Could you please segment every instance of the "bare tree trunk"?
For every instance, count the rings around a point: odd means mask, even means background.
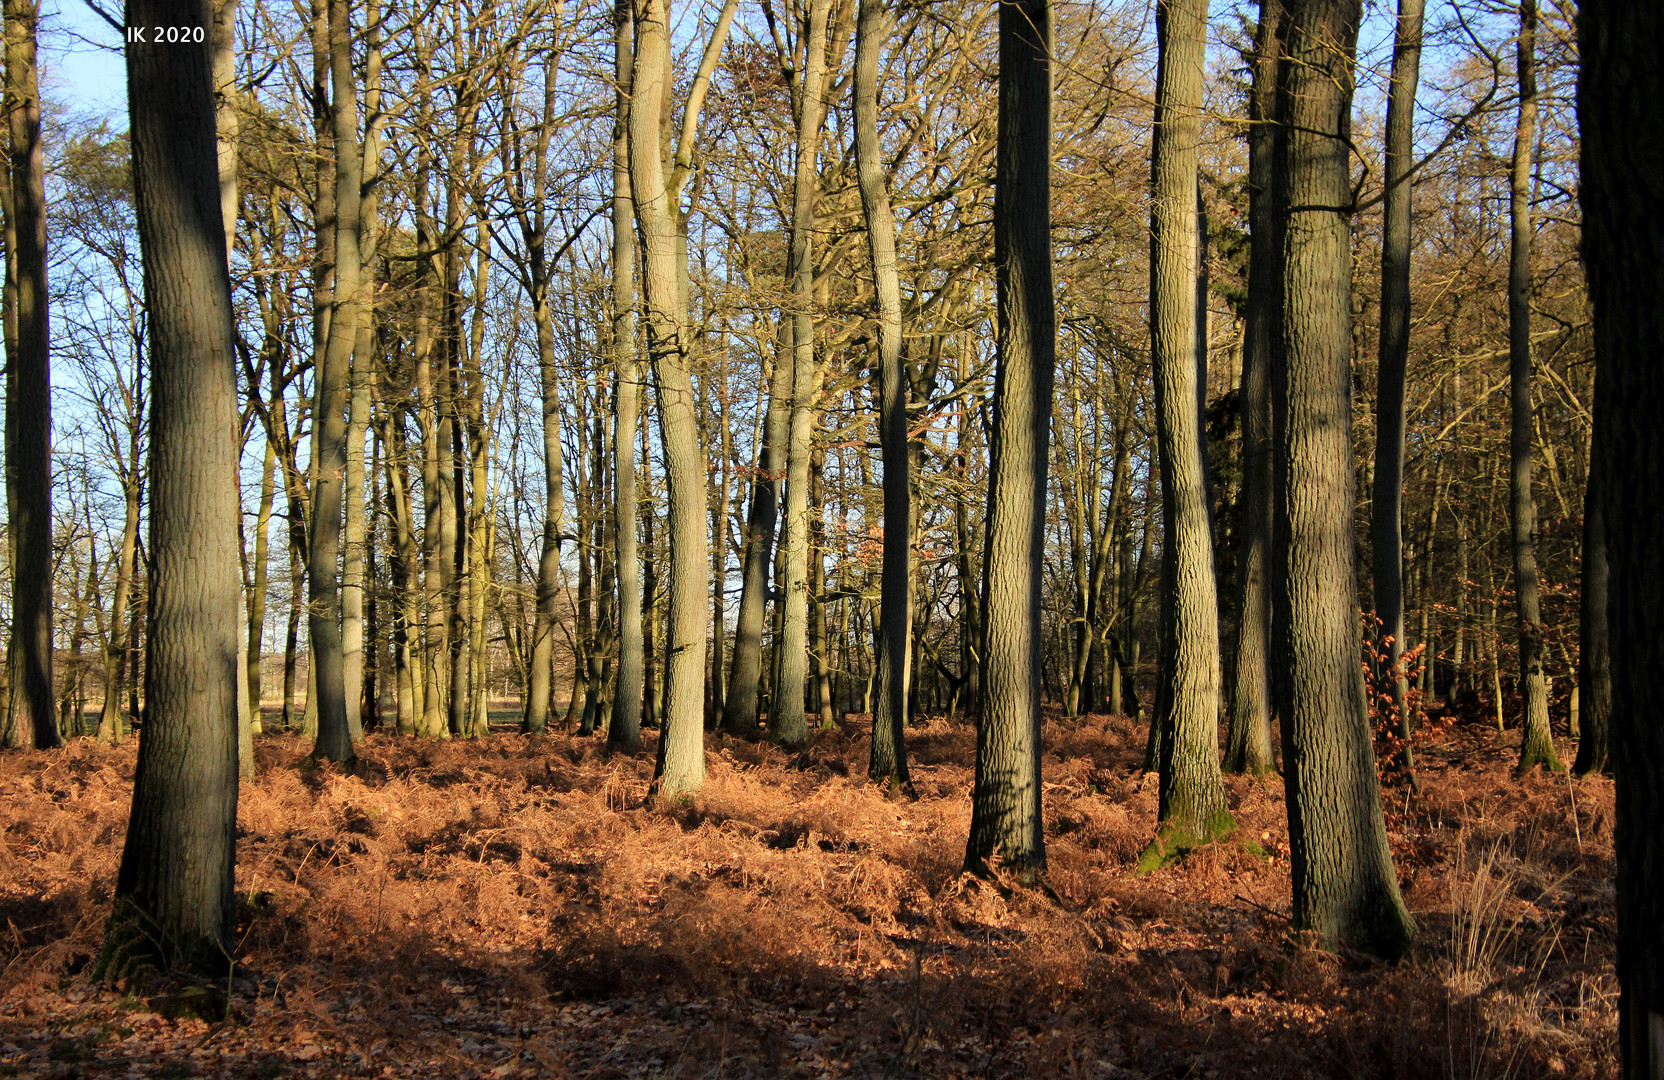
[[[1152,191],[1151,324],[1166,567],[1162,588],[1161,684],[1152,728],[1162,730],[1158,833],[1139,861],[1141,871],[1154,870],[1177,854],[1228,834],[1236,826],[1226,806],[1218,761],[1217,717],[1220,709],[1218,612],[1205,441],[1206,352],[1204,296],[1199,296],[1198,282],[1205,272],[1203,223],[1198,212],[1198,152],[1208,0],[1163,0],[1156,9],[1159,51]]]
[[[637,538],[638,506],[634,444],[638,422],[642,380],[636,342],[635,250],[632,228],[633,212],[629,170],[628,126],[631,70],[633,60],[631,0],[615,0],[615,76],[618,81],[613,147],[612,256],[614,357],[616,414],[613,428],[615,549],[619,587],[619,661],[614,706],[608,732],[609,746],[632,754],[640,749],[644,667],[644,649],[641,569]]]
[[[808,646],[810,530],[809,486],[813,436],[823,375],[815,357],[815,325],[812,300],[815,206],[818,193],[817,161],[825,108],[826,42],[831,0],[810,0],[803,77],[799,85],[799,110],[790,258],[793,379],[787,461],[782,633],[779,644],[778,683],[768,723],[771,741],[790,747],[802,744],[808,735],[805,708]]]
[[[1273,508],[1270,385],[1275,325],[1280,316],[1279,271],[1280,226],[1271,189],[1276,152],[1277,76],[1282,42],[1278,28],[1283,17],[1281,0],[1261,0],[1255,47],[1249,131],[1249,208],[1251,243],[1240,399],[1243,447],[1242,528],[1238,568],[1239,612],[1229,734],[1224,763],[1226,771],[1261,776],[1275,771],[1270,731],[1271,699],[1269,656],[1271,601],[1268,579]]]
[[[1604,474],[1609,455],[1604,444],[1610,433],[1597,420],[1592,441],[1584,507],[1579,647],[1577,694],[1578,751],[1572,768],[1575,775],[1582,776],[1611,770],[1610,733],[1612,706],[1611,645],[1608,630],[1610,568],[1608,561],[1605,499],[1609,485]]]
[[[1282,336],[1285,367],[1273,377],[1276,503],[1274,575],[1284,599],[1275,612],[1275,651],[1291,850],[1294,926],[1378,955],[1398,956],[1408,948],[1415,926],[1401,898],[1383,822],[1360,658],[1354,570],[1351,366],[1348,134],[1360,0],[1291,0],[1282,92],[1283,142],[1275,188],[1285,215]]]
[[[1405,640],[1403,577],[1402,502],[1405,425],[1405,384],[1411,321],[1410,289],[1412,164],[1414,107],[1419,75],[1424,0],[1399,0],[1386,130],[1377,411],[1377,436],[1373,484],[1373,586],[1376,615],[1381,619],[1378,652],[1385,657],[1388,671],[1397,671]],[[1401,672],[1393,682],[1398,729],[1404,739],[1403,766],[1413,769],[1413,756],[1409,741],[1411,718],[1405,705],[1408,688]]]
[[[6,475],[12,591],[8,666],[10,691],[0,723],[0,746],[50,748],[60,745],[53,698],[53,551],[52,547],[50,339],[48,315],[46,212],[37,53],[38,0],[6,0],[4,7],[5,54],[4,97],[9,145],[9,177],[4,208],[6,268],[3,305],[6,354]]]
[[[312,533],[308,544],[310,604],[308,622],[314,657],[318,708],[318,737],[314,756],[342,763],[353,758],[344,684],[344,654],[341,634],[338,559],[342,537],[341,519],[346,461],[348,382],[363,299],[360,288],[361,262],[359,247],[361,176],[347,0],[328,0],[333,125],[336,163],[336,226],[335,309],[331,318],[322,370],[316,381],[314,432],[318,469],[313,498]]]
[[[1051,91],[1052,15],[1048,0],[1016,0],[999,8],[999,104],[994,218],[999,369],[996,379],[981,604],[984,613],[983,706],[978,732],[972,821],[966,857],[967,869],[982,869],[996,856],[1027,880],[1044,872],[1046,862],[1041,807],[1041,626],[1042,564],[1055,354],[1055,322],[1050,230]]]
[[[152,388],[150,423],[150,597],[145,685],[146,718],[110,926],[98,971],[120,977],[134,964],[150,962],[221,975],[230,967],[234,910],[234,840],[238,788],[237,647],[241,592],[236,545],[238,506],[234,428],[237,407],[233,320],[216,174],[213,89],[208,49],[133,42],[126,51],[138,227],[143,258]],[[183,5],[152,0],[128,0],[128,26],[183,25],[206,28],[211,16],[206,0]]]
[[[629,135],[631,187],[643,252],[643,302],[669,492],[671,552],[664,730],[660,738],[655,783],[658,793],[672,797],[698,789],[704,778],[703,712],[707,622],[708,571],[703,461],[688,354],[690,344],[685,297],[679,285],[678,244],[681,185],[690,170],[694,133],[705,90],[733,20],[736,2],[729,0],[707,46],[684,109],[684,122],[671,177],[665,177],[661,132],[671,66],[667,0],[644,0],[637,14]]]
[[[122,711],[121,694],[128,675],[128,611],[136,561],[140,500],[137,461],[129,459],[131,475],[123,479],[125,514],[116,577],[111,604],[104,667],[104,699],[98,730],[98,740],[119,746],[124,740],[127,725]]]
[[[1530,195],[1537,92],[1535,66],[1536,0],[1519,0],[1520,27],[1516,48],[1519,100],[1510,185],[1512,233],[1509,282],[1510,396],[1511,400],[1510,473],[1511,532],[1520,664],[1519,684],[1524,714],[1519,769],[1541,765],[1552,771],[1565,771],[1554,748],[1548,717],[1547,687],[1543,666],[1543,636],[1536,555],[1536,514],[1532,488],[1534,419],[1531,395],[1533,362],[1530,335],[1532,225]]]
[[[1656,720],[1664,711],[1664,567],[1659,561],[1659,537],[1664,534],[1664,503],[1657,495],[1664,468],[1664,371],[1657,360],[1664,351],[1664,229],[1657,215],[1656,177],[1664,173],[1664,147],[1655,106],[1664,91],[1664,9],[1658,5],[1582,0],[1578,31],[1581,65],[1578,93],[1584,247],[1598,361],[1594,435],[1609,567],[1612,756],[1616,781],[1617,970],[1620,986],[1618,1049],[1625,1078],[1658,1077],[1664,1058],[1664,858],[1657,842],[1664,829],[1664,730]]]
[[[879,420],[883,478],[883,544],[878,634],[874,645],[877,667],[869,775],[873,780],[907,785],[910,781],[905,745],[907,689],[911,679],[911,623],[910,576],[911,503],[904,344],[894,219],[884,172],[877,124],[879,63],[892,26],[884,0],[859,0],[853,96],[857,169],[878,309]]]

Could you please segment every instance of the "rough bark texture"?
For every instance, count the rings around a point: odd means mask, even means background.
[[[1046,869],[1041,802],[1041,578],[1055,357],[1055,315],[1050,230],[1051,81],[1052,15],[1048,0],[1016,0],[999,6],[999,97],[994,216],[998,352],[982,585],[984,625],[981,720],[978,729],[972,820],[965,866],[980,871],[995,857],[1024,877],[1032,878]]]
[[[857,170],[877,302],[880,435],[883,475],[883,547],[876,658],[875,693],[869,775],[877,781],[909,782],[905,745],[907,689],[911,680],[911,623],[910,574],[911,503],[901,300],[895,243],[895,223],[882,163],[877,123],[879,62],[889,30],[885,0],[859,0],[853,98]]]
[[[134,961],[220,972],[229,964],[234,910],[234,841],[237,795],[237,644],[241,588],[238,574],[236,448],[229,436],[236,414],[232,311],[216,170],[214,107],[207,46],[151,43],[127,46],[128,98],[152,376],[150,447],[149,612],[145,679],[146,717],[135,775],[133,803],[116,889],[116,906],[100,967],[115,975]],[[127,25],[208,26],[208,1],[129,0]]]
[[[1285,212],[1282,325],[1284,367],[1273,375],[1276,504],[1274,572],[1284,600],[1276,612],[1275,643],[1291,852],[1294,926],[1385,957],[1402,954],[1415,928],[1400,895],[1384,827],[1360,658],[1358,613],[1353,570],[1355,480],[1352,463],[1348,125],[1360,0],[1295,0],[1288,5],[1289,25],[1282,94],[1286,136],[1275,186]]]
[[[1396,670],[1404,645],[1402,507],[1405,428],[1405,386],[1410,327],[1411,184],[1408,176],[1412,164],[1414,107],[1419,75],[1424,0],[1400,0],[1388,97],[1385,161],[1377,411],[1377,436],[1372,498],[1373,584],[1375,611],[1381,621],[1380,653],[1386,657],[1389,670]],[[1394,683],[1399,729],[1405,740],[1403,752],[1406,766],[1413,766],[1405,681],[1400,677]]]
[[[1230,708],[1231,720],[1224,763],[1226,771],[1260,776],[1275,770],[1270,731],[1271,702],[1269,669],[1270,593],[1268,578],[1272,516],[1270,370],[1281,300],[1279,275],[1280,225],[1271,190],[1276,149],[1277,71],[1281,49],[1282,0],[1261,0],[1254,55],[1249,128],[1249,212],[1251,243],[1240,397],[1243,457],[1242,518],[1238,573],[1239,617]]]
[[[1546,676],[1543,669],[1544,631],[1540,611],[1533,473],[1534,414],[1531,399],[1533,364],[1530,329],[1532,227],[1530,201],[1537,105],[1535,62],[1536,0],[1521,0],[1519,7],[1520,28],[1516,43],[1518,109],[1510,184],[1512,237],[1508,289],[1509,321],[1511,426],[1510,443],[1510,492],[1511,530],[1523,722],[1520,769],[1541,765],[1555,771],[1564,771],[1554,747],[1549,725]]]
[[[11,635],[8,644],[9,694],[0,724],[0,746],[45,748],[60,745],[53,696],[53,584],[50,374],[44,170],[36,48],[38,0],[6,0],[4,7],[5,50],[4,105],[7,116],[9,187],[6,211],[4,312],[6,356],[5,462],[12,580]]]
[[[1657,841],[1664,830],[1664,727],[1656,721],[1664,709],[1664,567],[1659,540],[1664,534],[1664,425],[1664,224],[1658,216],[1664,167],[1664,135],[1658,123],[1657,102],[1664,98],[1664,6],[1607,0],[1583,0],[1578,38],[1582,52],[1578,98],[1582,146],[1583,245],[1593,309],[1597,361],[1596,446],[1607,487],[1603,501],[1609,562],[1613,755],[1616,765],[1617,969],[1620,982],[1619,1045],[1625,1076],[1636,1080],[1664,1075],[1664,850]]]
[[[1151,335],[1167,574],[1162,582],[1163,633],[1156,727],[1162,730],[1158,763],[1160,796],[1158,834],[1139,862],[1142,870],[1154,869],[1175,854],[1217,838],[1234,828],[1219,772],[1217,726],[1220,705],[1218,611],[1205,445],[1205,340],[1199,324],[1204,314],[1197,286],[1203,250],[1196,190],[1207,11],[1207,0],[1163,0],[1157,7],[1158,64],[1152,186]]]

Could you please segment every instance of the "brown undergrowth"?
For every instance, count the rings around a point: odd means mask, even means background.
[[[712,736],[704,792],[668,807],[646,803],[652,758],[607,758],[598,740],[500,735],[476,742],[430,743],[372,736],[352,773],[307,765],[298,739],[270,735],[258,747],[259,779],[242,790],[238,868],[240,957],[229,1023],[165,1019],[141,986],[93,987],[81,973],[101,940],[122,840],[135,752],[79,742],[60,752],[0,756],[5,848],[0,849],[0,1075],[27,1076],[796,1077],[1614,1077],[1610,781],[1510,773],[1514,750],[1483,729],[1461,727],[1420,753],[1420,794],[1388,789],[1399,868],[1421,928],[1416,958],[1391,967],[1325,953],[1289,934],[1287,846],[1280,784],[1227,779],[1232,813],[1269,859],[1232,842],[1203,849],[1146,879],[1130,871],[1154,829],[1155,781],[1138,776],[1144,731],[1125,717],[1047,722],[1046,800],[1051,894],[961,875],[975,738],[968,724],[937,719],[909,731],[916,798],[889,798],[863,778],[867,744],[854,721],[798,754]]]

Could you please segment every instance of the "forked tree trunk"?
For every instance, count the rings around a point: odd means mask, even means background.
[[[1595,349],[1599,364],[1595,410],[1597,469],[1606,487],[1602,502],[1610,572],[1609,610],[1612,692],[1612,749],[1616,778],[1617,971],[1620,984],[1618,1047],[1624,1077],[1657,1077],[1664,1058],[1664,852],[1657,840],[1664,832],[1664,700],[1664,572],[1659,556],[1659,537],[1664,534],[1664,501],[1657,497],[1664,467],[1664,365],[1664,304],[1664,222],[1658,217],[1657,178],[1664,173],[1664,135],[1658,122],[1657,103],[1664,95],[1664,6],[1606,0],[1582,0],[1578,38],[1581,60],[1578,106],[1582,143],[1583,251],[1593,309]]]
[[[1206,340],[1202,332],[1203,306],[1197,283],[1204,272],[1202,222],[1197,211],[1198,153],[1208,0],[1161,0],[1157,8],[1158,65],[1152,190],[1151,335],[1163,509],[1165,565],[1158,706],[1151,725],[1162,733],[1159,761],[1160,797],[1157,835],[1140,859],[1140,870],[1153,870],[1177,854],[1227,834],[1234,828],[1219,772],[1217,726],[1220,703],[1218,612],[1205,441]]]
[[[1016,0],[999,8],[999,98],[994,219],[999,367],[995,388],[981,606],[985,618],[981,721],[978,726],[972,821],[966,857],[967,869],[980,870],[997,857],[1027,880],[1043,872],[1046,864],[1041,804],[1042,563],[1055,355],[1055,317],[1050,230],[1051,91],[1052,15],[1048,0]]]
[[[9,188],[4,209],[6,266],[3,307],[6,354],[5,461],[11,565],[11,635],[8,643],[9,693],[0,722],[0,746],[50,748],[60,744],[53,695],[53,572],[51,480],[51,411],[45,195],[38,66],[36,57],[38,0],[4,0],[4,103],[9,143]]]
[[[1273,375],[1276,503],[1274,545],[1275,582],[1284,597],[1276,612],[1275,643],[1290,838],[1294,926],[1377,955],[1398,956],[1407,949],[1415,926],[1401,897],[1387,841],[1365,699],[1354,576],[1351,362],[1348,134],[1360,0],[1291,0],[1281,99],[1285,136],[1275,187],[1285,217],[1282,322],[1284,368]]]
[[[146,718],[134,780],[133,802],[116,888],[116,903],[99,970],[118,977],[134,962],[187,967],[220,976],[230,967],[234,910],[234,843],[237,799],[237,646],[241,593],[236,546],[238,507],[234,429],[237,405],[233,319],[218,193],[212,81],[207,47],[132,43],[126,51],[137,219],[143,261],[151,372],[148,656],[145,675]],[[209,3],[130,0],[125,11],[128,26],[209,26]]]
[[[1388,96],[1385,159],[1376,443],[1372,504],[1373,590],[1381,637],[1377,647],[1391,675],[1397,726],[1404,741],[1402,753],[1405,769],[1413,768],[1406,680],[1398,667],[1405,643],[1402,516],[1405,425],[1405,384],[1411,322],[1410,282],[1412,165],[1414,107],[1419,75],[1424,1],[1399,0],[1391,78]]]
[[[1564,771],[1553,744],[1548,715],[1547,684],[1543,668],[1544,632],[1540,611],[1532,457],[1534,422],[1531,394],[1533,363],[1530,332],[1532,226],[1530,196],[1537,103],[1535,64],[1536,0],[1519,0],[1520,27],[1516,45],[1519,102],[1510,182],[1512,238],[1508,290],[1509,316],[1511,424],[1510,445],[1510,491],[1511,529],[1523,721],[1520,769],[1541,765],[1552,771]]]

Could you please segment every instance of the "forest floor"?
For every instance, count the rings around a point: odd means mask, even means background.
[[[1421,791],[1386,790],[1397,865],[1420,928],[1415,956],[1393,965],[1323,951],[1290,934],[1286,829],[1280,781],[1226,780],[1236,821],[1269,858],[1236,841],[1213,845],[1143,879],[1132,868],[1155,826],[1156,782],[1139,774],[1144,728],[1123,717],[1046,722],[1045,798],[1050,894],[962,875],[975,739],[969,723],[936,719],[908,731],[916,797],[889,797],[865,780],[866,740],[855,720],[798,753],[711,736],[708,782],[698,797],[667,808],[646,803],[653,757],[608,758],[600,740],[502,734],[476,742],[423,743],[372,735],[352,772],[307,765],[299,738],[265,735],[240,803],[238,957],[227,1022],[167,1018],[173,999],[147,984],[90,985],[83,971],[100,944],[123,839],[135,753],[78,740],[61,752],[0,755],[0,1077],[84,1077],[867,1077],[1616,1077],[1611,781],[1511,772],[1518,735],[1458,724],[1421,749]]]

